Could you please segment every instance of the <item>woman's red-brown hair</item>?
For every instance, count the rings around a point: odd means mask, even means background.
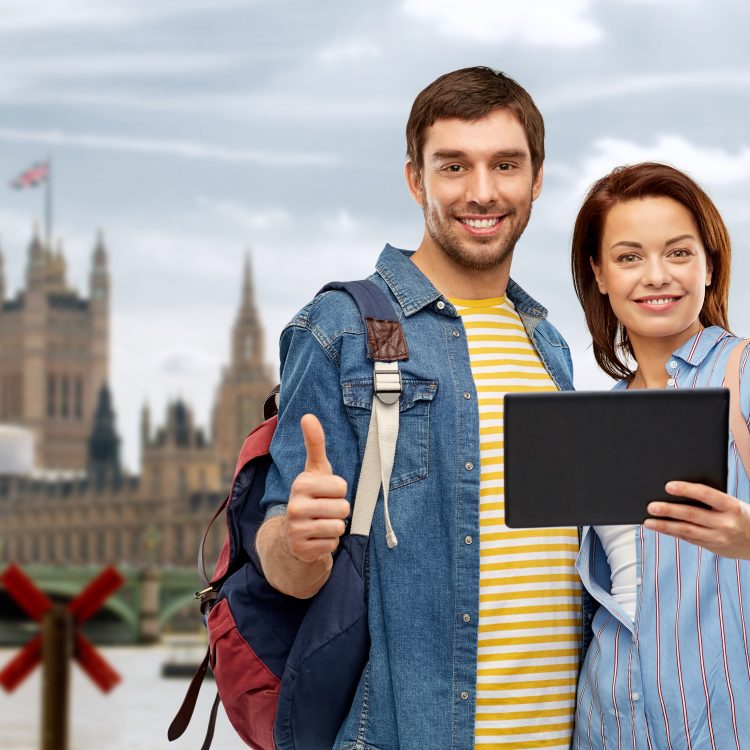
[[[576,218],[572,242],[572,269],[575,291],[582,306],[591,336],[595,359],[602,370],[615,379],[630,378],[633,373],[628,361],[634,354],[625,330],[614,314],[607,296],[600,293],[590,261],[599,262],[601,241],[605,220],[612,207],[618,203],[651,197],[665,197],[673,199],[689,210],[696,221],[712,272],[712,278],[698,319],[704,327],[716,325],[728,330],[728,298],[731,258],[731,244],[727,229],[715,205],[697,183],[684,173],[666,164],[647,162],[617,168],[594,184],[587,195]]]

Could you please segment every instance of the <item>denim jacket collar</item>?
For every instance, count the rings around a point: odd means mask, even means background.
[[[376,270],[381,275],[396,298],[404,313],[408,317],[441,298],[441,294],[411,260],[414,251],[402,250],[386,244],[378,259]],[[547,310],[526,293],[522,288],[509,278],[506,294],[519,313],[539,318],[547,318]]]

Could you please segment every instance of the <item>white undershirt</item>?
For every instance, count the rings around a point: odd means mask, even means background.
[[[609,526],[593,526],[603,546],[611,571],[611,594],[634,622],[635,616],[637,586],[636,581],[636,525],[613,525]]]

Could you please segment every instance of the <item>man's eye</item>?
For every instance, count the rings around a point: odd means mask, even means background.
[[[451,173],[457,173],[463,171],[463,167],[461,165],[453,164],[454,165],[449,165],[444,168],[447,171]]]
[[[513,168],[513,164],[505,162],[497,165],[497,169],[501,171],[509,171]]]

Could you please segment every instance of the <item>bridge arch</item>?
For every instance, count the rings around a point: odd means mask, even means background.
[[[169,622],[172,617],[187,606],[191,606],[196,607],[196,624],[198,621],[197,607],[196,605],[194,592],[189,592],[178,596],[169,601],[167,605],[160,609],[158,620],[160,629]]]
[[[116,596],[112,596],[103,603],[102,608],[111,612],[116,615],[131,628],[132,631],[137,634],[138,630],[138,614],[133,608],[120,598]],[[54,581],[43,584],[43,590],[46,594],[56,596],[72,599],[80,593],[80,585],[74,581]]]

